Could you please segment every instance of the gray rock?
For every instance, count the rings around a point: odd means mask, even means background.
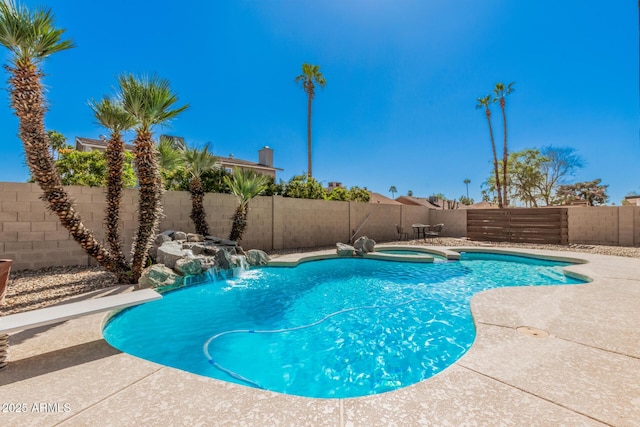
[[[258,266],[267,265],[269,261],[269,256],[263,251],[255,249],[252,249],[247,251],[246,255],[248,264],[252,266]]]
[[[186,240],[189,242],[204,242],[204,238],[201,234],[189,233],[187,234],[186,235]]]
[[[182,249],[182,245],[178,242],[167,242],[158,248],[157,253],[156,261],[161,264],[163,264],[169,268],[173,269],[177,260],[183,258],[186,254]]]
[[[215,258],[216,264],[220,269],[227,270],[231,268],[232,268],[232,262],[231,255],[225,250],[220,250],[215,254]]]
[[[184,276],[189,275],[198,275],[202,273],[203,269],[200,260],[196,258],[182,258],[177,260],[175,264],[175,270],[179,273]]]
[[[362,255],[374,251],[374,249],[376,242],[373,240],[365,236],[362,236],[355,241],[353,246],[354,246],[357,255]]]
[[[183,232],[179,231],[175,231],[172,236],[173,240],[177,240],[182,241],[187,240],[187,234]]]
[[[355,249],[354,247],[346,244],[340,243],[336,244],[337,248],[337,252],[338,256],[343,256],[348,257],[353,256]]]
[[[217,268],[216,258],[212,256],[203,256],[201,255],[196,257],[196,258],[200,263],[203,271],[206,271],[212,268]]]
[[[171,239],[173,240],[173,236],[175,232],[174,230],[166,230],[161,233],[161,234],[165,235]]]
[[[197,255],[204,254],[206,249],[204,245],[200,243],[186,242],[182,244],[182,248],[184,249],[191,250],[191,252],[195,255]]]
[[[153,259],[157,259],[157,249],[165,243],[173,240],[171,238],[167,232],[163,232],[163,233],[157,235],[150,249],[149,254]]]
[[[226,239],[222,239],[217,243],[220,245],[225,246],[229,246],[233,247],[237,246],[237,241],[230,240]]]
[[[138,281],[138,288],[179,287],[183,285],[183,277],[178,275],[170,268],[162,264],[154,264],[144,269],[141,276]]]

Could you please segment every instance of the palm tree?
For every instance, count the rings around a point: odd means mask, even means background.
[[[89,104],[98,123],[110,131],[110,137],[106,148],[105,155],[108,169],[106,199],[107,203],[105,222],[106,236],[112,254],[118,266],[126,266],[126,261],[122,249],[122,242],[120,234],[120,210],[123,192],[123,171],[125,160],[125,143],[121,134],[137,125],[135,119],[125,111],[121,103],[109,98],[105,98],[99,101],[91,100]],[[126,283],[126,273],[130,270],[126,267],[126,270],[118,271],[120,283]]]
[[[492,97],[490,94],[481,98],[477,98],[478,103],[476,106],[477,109],[485,108],[485,113],[489,127],[490,136],[492,148],[494,169],[498,199],[498,203],[499,209],[503,207],[502,195],[501,190],[501,184],[499,176],[498,163],[494,137],[492,129],[491,120],[491,113],[489,105],[492,101]]]
[[[182,165],[183,161],[184,147],[177,147],[172,140],[162,135],[159,140],[156,146],[156,150],[157,150],[159,167],[164,170],[171,171]]]
[[[466,194],[467,198],[469,198],[468,187],[469,183],[471,182],[470,179],[466,178],[467,179],[463,179],[465,180],[463,181],[466,186]]]
[[[395,198],[395,192],[397,192],[397,187],[392,185],[389,190],[392,194],[392,198]]]
[[[191,177],[189,184],[189,190],[192,202],[192,208],[190,216],[195,225],[196,233],[206,236],[210,234],[203,202],[205,191],[202,184],[202,177],[204,173],[213,169],[217,163],[217,159],[208,150],[208,143],[200,150],[195,148],[191,149],[186,149],[183,154],[185,166]]]
[[[322,89],[326,84],[325,79],[321,72],[319,66],[306,63],[303,63],[302,68],[302,73],[295,78],[295,82],[300,84],[308,96],[308,117],[307,124],[308,130],[307,134],[308,138],[308,176],[312,178],[312,139],[311,134],[312,99],[313,99],[315,92],[315,84],[319,85]]]
[[[8,80],[11,106],[19,120],[19,136],[23,143],[26,160],[32,176],[43,192],[41,197],[47,204],[48,209],[57,215],[63,225],[86,252],[111,272],[116,262],[110,252],[96,240],[92,232],[86,228],[63,186],[51,154],[49,139],[45,131],[44,122],[46,103],[41,79],[44,75],[41,66],[42,62],[51,55],[74,47],[73,41],[63,39],[64,29],[56,29],[54,16],[49,9],[39,8],[30,10],[25,6],[6,0],[0,3],[0,43],[10,50],[9,64],[4,67],[11,73]]]
[[[230,240],[239,241],[241,240],[247,225],[248,204],[250,200],[261,193],[267,188],[269,181],[267,176],[259,174],[253,171],[235,168],[232,177],[225,176],[224,181],[229,187],[232,193],[237,197],[239,204],[234,215],[232,227],[229,237]]]
[[[503,162],[503,202],[506,208],[509,204],[507,195],[508,185],[507,175],[508,167],[508,159],[507,136],[507,123],[505,109],[505,97],[515,91],[512,86],[514,86],[514,81],[506,86],[502,83],[496,83],[494,90],[496,97],[492,102],[498,102],[501,108],[503,120],[504,130]]]
[[[125,111],[135,118],[137,124],[135,129],[136,135],[134,142],[134,153],[139,185],[139,213],[138,226],[132,248],[132,263],[131,268],[133,281],[137,281],[144,267],[153,238],[156,231],[162,211],[161,203],[162,185],[158,162],[158,157],[152,134],[152,126],[163,124],[177,116],[186,109],[189,105],[173,108],[178,99],[171,89],[168,81],[155,76],[138,78],[128,74],[123,74],[119,79],[122,103]]]
[[[48,130],[47,134],[51,148],[51,153],[54,159],[59,159],[59,154],[61,149],[65,149],[67,146],[66,142],[67,140],[62,133],[54,130]]]

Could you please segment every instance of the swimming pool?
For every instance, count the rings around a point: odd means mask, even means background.
[[[148,360],[214,378],[283,393],[312,397],[353,397],[385,392],[406,386],[433,376],[460,358],[470,347],[476,337],[469,306],[470,298],[476,293],[495,287],[585,283],[562,274],[563,263],[504,255],[467,253],[458,261],[422,264],[347,258],[307,262],[293,268],[267,267],[249,271],[240,278],[184,288],[167,293],[163,299],[125,310],[111,319],[104,329],[104,337],[112,345],[120,350]]]

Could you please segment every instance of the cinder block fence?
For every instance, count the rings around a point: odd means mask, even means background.
[[[337,242],[348,242],[355,230],[359,229],[356,237],[366,235],[380,242],[397,240],[396,223],[411,234],[413,223],[446,224],[442,236],[463,237],[467,236],[467,210],[431,210],[421,206],[393,205],[284,198],[280,196],[254,198],[250,203],[247,229],[241,245],[246,249],[254,248],[266,250],[316,247],[333,245]],[[26,183],[0,183],[0,257],[14,259],[14,270],[67,265],[90,265],[94,263],[60,224],[56,216],[49,213],[39,197],[41,192],[37,185]],[[577,207],[568,209],[568,234],[570,243],[640,246],[640,207],[622,206],[618,207]],[[103,188],[73,186],[67,187],[86,226],[93,230],[99,240],[104,240],[103,223],[106,202]],[[188,192],[166,192],[163,197],[164,215],[159,228],[195,232],[190,218],[191,200]],[[206,194],[205,209],[212,234],[222,238],[228,236],[237,202],[234,196],[225,194]],[[125,248],[130,248],[137,224],[137,190],[125,190],[121,218]]]

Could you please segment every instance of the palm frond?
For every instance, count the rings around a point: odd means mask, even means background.
[[[146,131],[155,125],[164,124],[177,116],[188,108],[188,104],[175,108],[172,107],[179,101],[177,95],[172,91],[168,80],[153,76],[136,77],[130,74],[124,74],[119,77],[119,82],[123,106],[126,111],[138,120],[140,128]]]
[[[245,207],[251,199],[259,195],[267,188],[269,180],[267,176],[255,172],[255,171],[237,168],[234,168],[234,172],[231,177],[227,176],[224,177],[224,181],[229,187],[231,191],[238,199],[240,206]]]
[[[137,120],[125,110],[121,103],[115,100],[106,97],[98,101],[91,99],[89,102],[89,106],[93,112],[98,124],[103,126],[116,134],[121,134],[121,133],[131,129],[137,124]]]
[[[209,145],[207,144],[201,149],[193,148],[187,149],[183,152],[183,157],[186,168],[192,177],[196,177],[200,179],[204,173],[215,168],[218,163],[218,159],[209,152]]]
[[[176,148],[171,140],[163,136],[162,135],[156,147],[158,154],[158,160],[160,168],[167,171],[172,171],[183,164],[183,151]]]
[[[0,43],[9,49],[12,54],[11,61],[15,64],[23,62],[39,61],[54,53],[75,47],[72,41],[63,39],[64,29],[55,28],[55,19],[50,9],[38,8],[31,10],[26,6],[11,0],[3,0],[0,4]]]

